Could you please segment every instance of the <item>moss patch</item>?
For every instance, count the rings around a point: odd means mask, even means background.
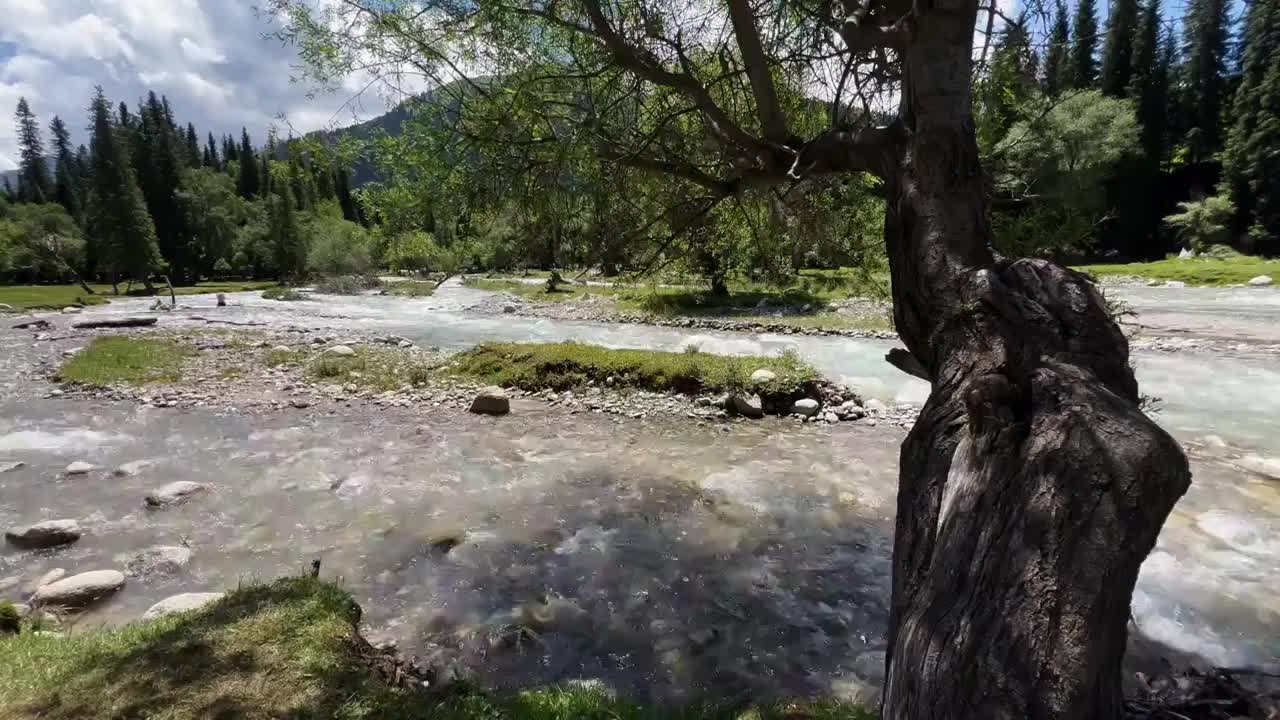
[[[1258,275],[1270,275],[1280,283],[1280,261],[1241,255],[1222,257],[1202,257],[1186,259],[1172,258],[1154,262],[1121,264],[1100,264],[1080,266],[1075,269],[1100,277],[1109,275],[1133,276],[1162,281],[1178,281],[1197,286],[1217,286],[1242,285]]]
[[[174,340],[127,337],[99,337],[63,364],[58,373],[59,380],[94,385],[108,385],[116,383],[141,384],[156,382],[176,382],[182,378],[182,366],[187,358],[196,354],[197,350]]]
[[[292,718],[416,720],[632,720],[664,718],[762,720],[789,718],[870,720],[873,716],[854,706],[834,702],[688,710],[647,708],[588,689],[534,689],[500,700],[472,690],[459,690],[444,699],[386,685],[362,660],[356,626],[360,611],[348,593],[337,585],[312,578],[290,578],[271,583],[240,588],[201,610],[111,629],[75,632],[65,637],[40,636],[28,631],[16,636],[0,636],[0,695],[4,717],[16,720],[53,720],[162,718],[166,720]]]
[[[670,352],[612,349],[580,343],[486,343],[456,356],[452,371],[489,383],[528,390],[552,389],[557,391],[586,385],[591,382],[606,386],[612,377],[612,387],[690,393],[733,391],[751,387],[750,376],[758,368],[768,368],[778,376],[775,380],[756,389],[771,394],[784,395],[797,392],[819,380],[819,372],[792,353],[774,357],[750,356],[726,356],[700,352],[692,348],[685,352]]]

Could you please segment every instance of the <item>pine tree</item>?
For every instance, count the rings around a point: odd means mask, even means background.
[[[141,113],[141,143],[145,150],[142,154],[146,164],[137,166],[140,185],[155,227],[156,236],[161,255],[169,265],[174,283],[188,284],[195,266],[195,260],[178,195],[182,170],[187,164],[186,154],[188,147],[180,132],[171,121],[171,114],[166,102],[151,92]]]
[[[1124,97],[1128,91],[1133,72],[1135,35],[1137,31],[1139,10],[1138,0],[1112,0],[1107,21],[1106,32],[1101,69],[1100,88],[1103,93],[1113,97]]]
[[[1184,137],[1193,163],[1207,161],[1221,146],[1222,139],[1221,114],[1224,100],[1228,31],[1228,0],[1189,0],[1184,18],[1184,48],[1185,62],[1183,68],[1181,105],[1183,110]]]
[[[335,175],[335,191],[344,219],[353,222],[362,222],[358,205],[351,191],[349,173],[345,168],[339,167]]]
[[[132,129],[134,126],[134,118],[125,101],[120,101],[118,109],[118,123],[120,127],[127,129]]]
[[[271,204],[270,229],[274,258],[282,280],[293,278],[303,278],[306,273],[307,250],[305,242],[298,228],[292,195],[287,183],[277,183],[274,191],[267,196]]]
[[[15,115],[19,153],[18,177],[19,181],[19,201],[41,203],[54,199],[54,189],[44,157],[44,148],[38,123],[25,98],[19,98]]]
[[[259,195],[262,185],[262,179],[259,174],[259,169],[248,134],[246,129],[242,128],[242,139],[238,154],[240,165],[238,191],[241,196],[247,199],[253,199]]]
[[[1133,46],[1132,78],[1126,93],[1137,100],[1137,118],[1142,127],[1141,139],[1144,155],[1158,169],[1165,159],[1169,92],[1169,82],[1166,50],[1162,47],[1160,30],[1162,22],[1160,0],[1150,0],[1143,11]]]
[[[148,286],[150,273],[161,261],[153,224],[126,153],[112,127],[110,107],[100,86],[96,90],[91,106],[92,130],[91,152],[93,180],[91,195],[92,225],[100,243],[99,260],[102,268],[114,272],[124,271]]]
[[[1080,0],[1077,6],[1072,30],[1073,42],[1070,50],[1069,61],[1070,87],[1077,89],[1088,89],[1094,87],[1097,77],[1097,68],[1096,51],[1098,39],[1098,26],[1096,6],[1096,0]]]
[[[238,150],[233,138],[229,135],[224,135],[222,146],[223,151],[222,155],[224,162],[238,161]]]
[[[56,116],[51,121],[50,128],[54,143],[55,157],[55,185],[54,196],[56,200],[78,224],[83,224],[80,179],[76,157],[71,148],[69,132],[65,124],[60,117]]]
[[[1046,95],[1053,97],[1058,96],[1062,90],[1070,84],[1070,77],[1067,57],[1069,49],[1070,33],[1066,6],[1061,0],[1058,1],[1045,55],[1042,82],[1042,88]]]
[[[197,134],[192,123],[188,123],[186,130],[186,156],[188,167],[197,168],[202,165],[202,155]]]
[[[207,144],[204,150],[204,165],[216,170],[221,169],[218,151],[213,134],[209,131],[207,139]]]
[[[1254,1],[1248,8],[1242,42],[1241,78],[1231,106],[1232,123],[1224,151],[1224,172],[1244,227],[1258,244],[1256,251],[1271,253],[1280,252],[1280,61],[1280,4]]]
[[[1023,19],[1019,18],[1016,22],[1009,22],[1001,32],[992,55],[989,71],[980,83],[978,94],[979,98],[978,124],[980,147],[992,147],[1003,137],[1018,118],[1018,114],[1034,94],[1038,84],[1036,78],[1036,60]]]

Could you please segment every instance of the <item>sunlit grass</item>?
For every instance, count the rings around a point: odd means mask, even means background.
[[[1228,257],[1169,258],[1164,260],[1143,263],[1083,265],[1075,268],[1096,276],[1123,275],[1162,281],[1177,281],[1196,286],[1215,286],[1244,285],[1251,279],[1260,275],[1269,275],[1280,283],[1280,260],[1269,260],[1252,256],[1237,255]]]
[[[181,380],[184,361],[198,351],[175,340],[131,337],[99,337],[64,363],[58,372],[58,377],[64,381],[94,385],[108,385],[117,383],[138,384],[157,382],[175,382]]]

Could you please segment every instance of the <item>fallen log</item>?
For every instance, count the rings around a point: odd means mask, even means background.
[[[153,317],[136,317],[132,318],[107,319],[86,321],[73,324],[73,328],[78,329],[113,328],[136,327],[150,326],[156,324],[158,319]]]
[[[14,325],[12,329],[48,329],[52,327],[52,323],[43,319],[36,319],[20,323]]]

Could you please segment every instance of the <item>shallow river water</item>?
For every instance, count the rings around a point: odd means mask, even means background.
[[[123,592],[80,620],[88,624],[132,620],[154,601],[178,592],[212,590],[301,570],[318,556],[326,576],[340,577],[364,606],[370,629],[396,638],[406,650],[460,660],[497,688],[577,678],[599,678],[633,695],[663,701],[865,691],[878,683],[885,624],[899,429],[846,425],[826,429],[773,421],[716,426],[577,415],[519,400],[509,418],[483,418],[453,411],[355,408],[340,416],[290,412],[264,416],[148,408],[106,401],[42,399],[48,387],[17,375],[51,350],[5,324],[0,331],[0,461],[24,461],[27,467],[0,474],[0,527],[57,517],[78,517],[90,534],[68,549],[40,554],[0,549],[0,597],[20,594],[20,586],[53,566],[75,571],[124,566],[130,554],[153,545],[189,544],[195,559],[181,575],[132,578]],[[1175,650],[1226,665],[1275,665],[1280,643],[1280,487],[1233,466],[1240,455],[1280,456],[1280,373],[1274,358],[1242,352],[1227,357],[1195,353],[1138,355],[1136,362],[1145,391],[1163,398],[1159,420],[1193,450],[1194,486],[1175,511],[1144,569],[1134,601],[1133,662]],[[882,362],[887,341],[696,332],[637,325],[598,325],[468,313],[486,294],[450,286],[426,301],[383,297],[329,298],[310,303],[276,303],[245,294],[232,296],[233,308],[215,309],[212,297],[189,297],[190,315],[402,334],[423,344],[457,349],[487,339],[581,339],[613,346],[679,349],[692,342],[711,352],[769,353],[792,347],[828,373],[885,400],[920,401],[929,389]],[[182,478],[210,484],[211,493],[159,513],[142,509],[142,495],[158,485]],[[137,476],[61,478],[61,469],[79,459],[107,468],[139,459],[155,462]],[[90,313],[137,313],[145,303],[123,300]]]

